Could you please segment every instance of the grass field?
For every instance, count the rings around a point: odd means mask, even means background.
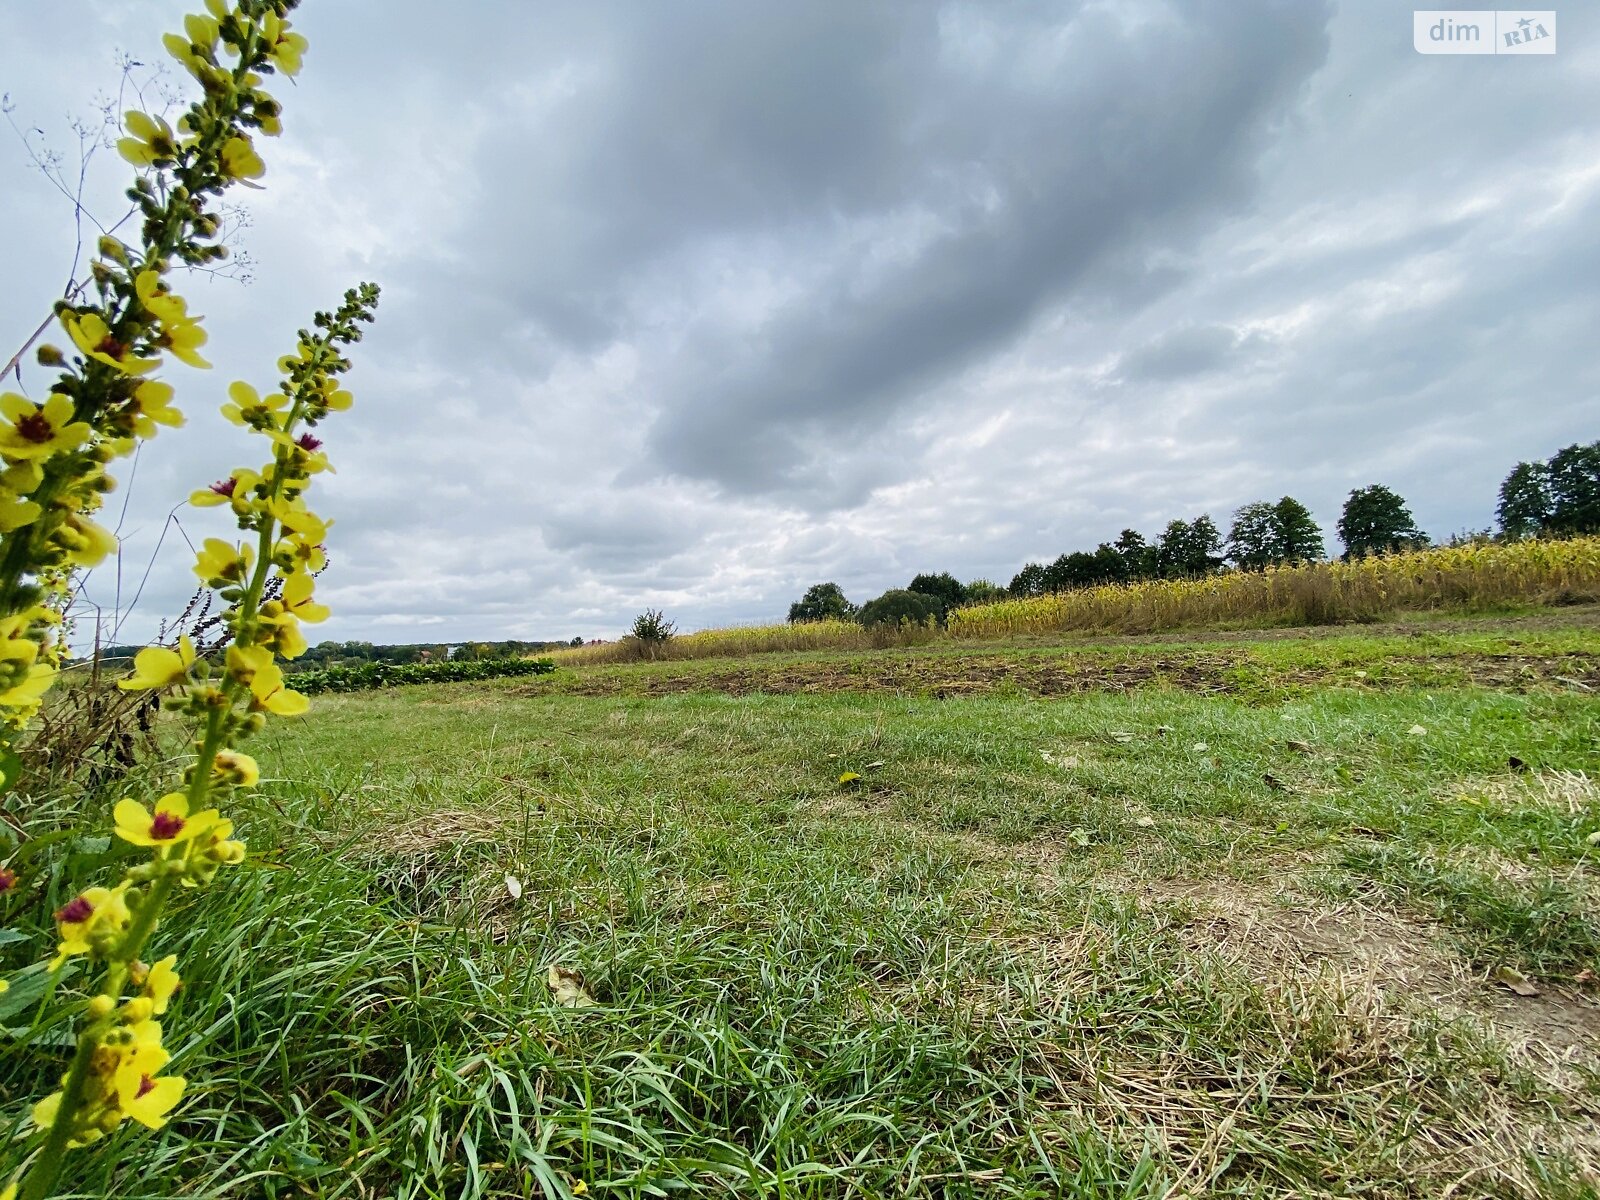
[[[1600,1005],[1595,856],[1600,807],[1600,616],[1575,608],[1526,620],[1452,622],[1351,633],[978,644],[564,669],[551,676],[323,697],[298,737],[274,732],[255,751],[272,770],[246,826],[255,865],[179,914],[161,935],[191,966],[171,1028],[193,1093],[180,1125],[202,1157],[174,1137],[130,1137],[84,1159],[83,1195],[437,1197],[1176,1197],[1180,1196],[1589,1197],[1600,1194]],[[46,1078],[46,1058],[0,1066],[8,1114]],[[547,978],[553,963],[582,974],[594,1006],[556,1005]],[[95,866],[86,853],[59,860],[41,915]]]

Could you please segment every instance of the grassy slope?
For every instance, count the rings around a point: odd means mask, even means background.
[[[253,849],[289,868],[247,870],[162,933],[192,979],[172,1026],[196,1089],[184,1129],[213,1148],[180,1163],[178,1139],[128,1138],[117,1155],[85,1154],[85,1193],[460,1196],[608,1195],[1160,1197],[1175,1189],[1217,1195],[1543,1196],[1593,1196],[1599,1022],[1586,987],[1568,982],[1598,957],[1591,832],[1600,828],[1600,760],[1600,706],[1580,687],[1537,673],[1478,687],[1464,665],[1493,655],[1600,656],[1596,632],[1515,629],[1500,633],[1011,651],[1095,670],[1141,655],[1228,657],[1229,695],[1157,684],[1044,701],[1013,685],[948,700],[911,682],[898,691],[637,695],[655,679],[744,670],[727,662],[595,669],[543,684],[445,685],[321,699],[302,736],[258,747],[274,773],[248,829]],[[777,661],[771,669],[876,678],[895,663],[960,653],[942,648]],[[601,1007],[553,1008],[544,973],[556,961],[582,970]],[[1483,977],[1505,964],[1541,979],[1545,995],[1521,1001]],[[39,1061],[5,1067],[7,1097],[39,1085]]]

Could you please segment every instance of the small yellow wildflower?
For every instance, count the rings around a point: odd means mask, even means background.
[[[250,182],[265,174],[265,164],[255,150],[249,138],[243,135],[238,135],[225,142],[221,150],[221,167],[224,174],[249,186],[256,186]]]
[[[86,568],[96,567],[118,548],[116,538],[110,531],[78,513],[69,513],[53,534],[53,538],[74,565]]]
[[[231,645],[227,652],[227,668],[230,676],[249,687],[253,698],[252,708],[257,711],[266,711],[282,716],[302,715],[309,707],[309,701],[305,696],[284,687],[282,671],[273,660],[272,650],[260,646],[247,648]]]
[[[213,778],[217,783],[236,786],[254,787],[259,780],[259,768],[257,762],[250,756],[234,750],[223,749],[216,752],[213,764]]]
[[[268,52],[275,65],[283,74],[292,77],[300,71],[302,64],[302,57],[308,47],[308,41],[303,35],[291,32],[289,21],[269,11],[264,18],[262,28],[265,39],[270,48]]]
[[[186,1082],[182,1076],[169,1076],[152,1079],[149,1075],[142,1074],[126,1086],[119,1081],[117,1094],[120,1110],[128,1117],[151,1129],[161,1129],[167,1122],[167,1115],[182,1098]]]
[[[0,710],[12,710],[4,713],[4,721],[20,729],[37,711],[44,695],[53,686],[57,673],[54,668],[45,664],[36,664],[21,681],[0,692]]]
[[[125,160],[138,167],[173,161],[178,154],[178,141],[170,125],[159,116],[153,117],[135,109],[124,113],[124,124],[131,136],[120,138],[117,143],[117,150]]]
[[[287,397],[280,393],[273,393],[264,398],[260,397],[255,388],[243,381],[236,381],[229,386],[230,403],[223,406],[221,410],[223,416],[234,424],[259,429],[276,429],[280,413],[289,403]]]
[[[245,583],[254,560],[254,548],[247,544],[235,545],[216,538],[208,538],[204,542],[194,568],[195,574],[210,586]]]
[[[125,882],[112,889],[97,887],[87,889],[54,913],[60,939],[56,956],[48,967],[53,972],[70,957],[91,952],[91,937],[100,933],[116,935],[125,930],[132,917],[124,895],[129,885]]]
[[[170,955],[155,963],[150,969],[142,985],[142,995],[152,1002],[154,1014],[159,1015],[166,1013],[173,996],[181,986],[181,980],[175,969],[176,955]]]
[[[0,491],[0,534],[12,532],[35,522],[42,513],[41,507],[35,502],[20,499],[15,496]]]
[[[177,650],[160,647],[148,647],[138,652],[134,661],[134,674],[127,679],[119,681],[118,685],[121,690],[148,690],[163,689],[184,681],[196,658],[195,649],[189,635],[181,635]]]
[[[140,438],[151,438],[157,433],[156,426],[179,427],[185,423],[181,412],[171,405],[175,390],[170,385],[161,381],[145,380],[139,384],[124,411],[125,415],[130,418],[133,433]]]
[[[131,844],[149,847],[176,845],[188,841],[216,824],[220,818],[216,809],[208,809],[190,816],[188,799],[182,793],[169,793],[158,800],[153,813],[137,801],[130,799],[120,800],[113,809],[116,834]]]
[[[88,357],[130,375],[146,374],[160,365],[160,359],[141,359],[133,357],[129,346],[116,338],[100,315],[91,312],[81,316],[63,315],[63,324],[75,345]]]
[[[0,427],[0,454],[10,461],[43,459],[62,451],[74,449],[90,436],[91,428],[87,423],[73,420],[74,405],[70,397],[52,391],[42,405],[14,393],[0,393],[0,414],[5,418]]]

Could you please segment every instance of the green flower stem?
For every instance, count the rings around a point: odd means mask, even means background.
[[[47,1138],[38,1156],[27,1172],[19,1192],[19,1200],[42,1200],[49,1195],[63,1167],[76,1114],[83,1103],[83,1093],[93,1053],[102,1038],[116,1023],[115,1015],[108,1015],[95,1021],[80,1033],[74,1057],[62,1089],[62,1097]],[[163,872],[155,879],[123,937],[111,955],[99,994],[119,1002],[133,962],[154,930],[174,882],[174,874]]]

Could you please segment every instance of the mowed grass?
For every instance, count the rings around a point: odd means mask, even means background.
[[[183,961],[188,984],[167,1024],[193,1095],[169,1134],[127,1134],[80,1157],[83,1196],[746,1197],[1594,1196],[1600,1174],[1600,1016],[1590,975],[1600,949],[1592,835],[1600,826],[1600,708],[1588,684],[1600,634],[1542,626],[1425,637],[986,649],[982,689],[950,687],[973,663],[935,649],[776,659],[767,678],[802,680],[775,695],[736,661],[598,668],[548,677],[326,697],[292,737],[282,725],[254,748],[270,773],[245,820],[253,864],[175,914],[158,938]],[[35,1045],[0,1067],[8,1115],[48,1084],[55,1049]],[[22,915],[35,924],[94,870],[93,852],[59,860]],[[558,1007],[546,981],[552,963],[582,972],[596,1006]],[[1217,660],[1221,692],[1193,671],[1125,672],[1141,655],[1170,664]],[[1042,698],[1027,687],[1044,669],[1109,681]],[[1520,998],[1494,976],[1510,968],[1542,992]],[[11,968],[38,956],[35,944],[2,948]]]

